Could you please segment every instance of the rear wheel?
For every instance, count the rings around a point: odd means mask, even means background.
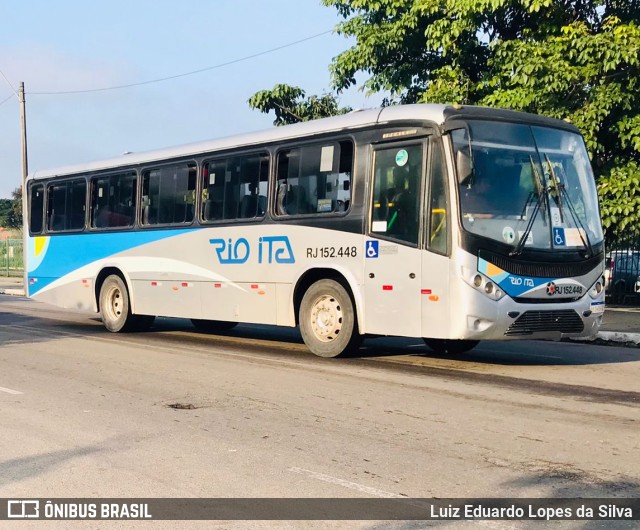
[[[461,354],[469,351],[478,345],[480,341],[472,340],[461,340],[435,339],[425,338],[424,341],[431,349],[437,352],[452,354]]]
[[[196,319],[190,319],[195,328],[199,331],[210,333],[222,332],[230,330],[235,327],[238,323],[237,322],[223,321],[212,320]]]
[[[122,278],[116,275],[110,275],[104,281],[100,289],[100,308],[102,320],[106,328],[112,332],[122,332],[131,330],[135,325],[137,319],[131,313],[129,296],[127,288]]]
[[[305,343],[313,354],[323,357],[335,357],[355,350],[361,341],[361,337],[358,333],[355,312],[351,298],[345,288],[339,283],[333,280],[323,279],[311,285],[305,293],[300,304],[299,315],[300,330]]]

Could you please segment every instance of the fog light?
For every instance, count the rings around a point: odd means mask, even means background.
[[[475,275],[473,282],[474,286],[479,287],[481,286],[482,282],[482,277],[479,275]]]
[[[487,294],[491,294],[493,292],[494,288],[494,286],[492,282],[487,282],[484,288],[484,289]]]

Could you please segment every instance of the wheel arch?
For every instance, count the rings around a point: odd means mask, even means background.
[[[299,325],[299,311],[303,296],[309,287],[314,283],[323,279],[330,279],[336,281],[342,285],[349,295],[353,304],[355,313],[358,333],[362,334],[363,330],[363,307],[361,290],[355,278],[351,272],[345,269],[326,266],[316,266],[303,271],[296,280],[294,284],[292,300],[292,309],[294,316],[296,325]]]
[[[135,298],[133,295],[132,284],[128,275],[120,268],[116,266],[104,266],[100,271],[96,277],[94,293],[94,297],[96,312],[100,312],[100,291],[103,284],[107,277],[111,275],[118,275],[123,281],[127,289],[129,297],[129,304],[131,309],[131,313],[135,315]]]

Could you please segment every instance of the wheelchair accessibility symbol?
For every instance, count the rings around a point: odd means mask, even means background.
[[[379,241],[370,240],[366,242],[366,248],[365,253],[367,258],[377,258],[379,255]]]
[[[553,230],[553,241],[555,246],[566,246],[565,230],[562,228],[554,227]]]

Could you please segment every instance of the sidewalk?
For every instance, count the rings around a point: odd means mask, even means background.
[[[603,323],[600,331],[596,337],[592,339],[580,339],[581,342],[612,343],[618,343],[626,345],[640,347],[640,308],[616,306],[611,305],[606,307]],[[23,281],[21,277],[0,277],[0,294],[18,296],[24,296]]]
[[[25,292],[23,286],[23,277],[12,277],[0,276],[0,294],[10,295],[17,296],[24,296]]]

